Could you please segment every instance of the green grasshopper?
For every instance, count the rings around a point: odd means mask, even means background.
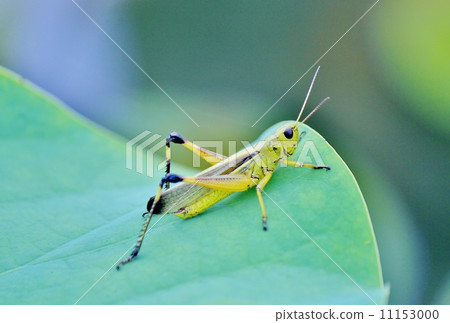
[[[116,268],[131,261],[138,255],[149,224],[153,215],[171,213],[184,219],[194,217],[233,193],[247,190],[255,185],[258,199],[261,206],[263,229],[267,231],[267,221],[266,212],[261,192],[269,181],[278,164],[282,163],[291,166],[330,170],[329,166],[321,166],[297,162],[287,159],[293,155],[304,132],[299,132],[299,127],[307,121],[330,97],[325,98],[303,121],[299,121],[302,115],[320,66],[315,73],[303,104],[296,121],[291,121],[284,124],[273,134],[260,141],[254,146],[247,147],[234,155],[227,157],[200,147],[173,131],[166,139],[166,175],[162,178],[155,196],[151,197],[147,204],[147,211],[142,215],[147,217],[136,244],[130,256],[118,264]],[[170,173],[171,150],[170,143],[182,145],[211,164],[212,166],[194,176],[182,176]],[[170,183],[180,183],[179,185],[169,188]]]

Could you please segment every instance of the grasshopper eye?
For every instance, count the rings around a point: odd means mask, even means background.
[[[293,129],[291,127],[287,127],[289,128],[286,128],[284,132],[284,136],[288,139],[291,139],[293,136]]]

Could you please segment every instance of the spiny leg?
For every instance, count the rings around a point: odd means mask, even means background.
[[[263,178],[257,185],[256,190],[261,209],[262,213],[263,224],[263,228],[266,232],[267,228],[267,220],[266,211],[264,203],[261,192],[270,179],[272,175],[272,173],[267,173]]]
[[[170,173],[171,157],[171,153],[170,142],[172,141],[171,136],[167,136],[169,137],[166,137],[166,172],[165,176],[166,176]],[[165,188],[166,190],[169,189],[170,185],[170,183],[168,180],[165,184]],[[145,214],[144,212],[144,214],[143,217]]]
[[[170,144],[171,142],[184,145],[186,141],[180,134],[174,131],[171,131],[169,136],[166,137],[166,177],[169,173],[170,175],[171,157],[171,149]],[[165,190],[169,189],[170,185],[170,181],[166,181],[165,186]]]
[[[328,170],[332,169],[328,166],[322,166],[310,164],[298,162],[293,161],[285,159],[281,160],[280,159],[280,163],[283,163],[290,166],[299,167],[307,167],[315,169],[324,169]]]
[[[170,182],[175,183],[182,181],[182,179],[180,176],[173,174],[167,174],[161,181],[158,188],[157,192],[155,196],[154,202],[149,212],[144,213],[143,216],[148,215],[145,222],[136,244],[134,248],[129,257],[119,263],[116,267],[117,270],[119,270],[121,265],[123,265],[133,260],[137,256],[142,245],[142,243],[146,233],[153,214],[155,206],[161,197],[162,189],[166,182]]]

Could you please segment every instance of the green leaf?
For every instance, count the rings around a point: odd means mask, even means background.
[[[307,133],[298,150],[297,156],[320,158],[331,167],[331,171],[296,168],[279,168],[266,188],[264,198],[267,209],[269,231],[262,231],[260,207],[254,190],[233,195],[195,218],[183,220],[172,215],[156,216],[138,257],[118,272],[113,266],[133,245],[142,224],[141,214],[144,210],[148,197],[155,193],[158,179],[147,177],[125,168],[125,141],[86,121],[53,98],[6,70],[0,68],[1,197],[0,255],[0,304],[182,304],[362,304],[387,303],[387,290],[383,285],[377,248],[365,202],[352,174],[333,149],[313,130],[305,126]],[[188,171],[175,164],[176,172],[183,173]]]

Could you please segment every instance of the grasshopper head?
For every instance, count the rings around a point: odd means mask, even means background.
[[[296,122],[288,122],[282,126],[277,130],[275,134],[277,139],[283,147],[288,156],[291,156],[295,151],[298,145],[299,140],[300,136],[298,127]]]
[[[324,99],[301,121],[300,120],[304,110],[313,86],[316,77],[320,68],[320,65],[316,71],[314,75],[308,91],[296,121],[287,122],[276,131],[275,135],[276,139],[280,144],[283,148],[283,151],[289,156],[293,155],[298,145],[301,135],[299,128],[330,98],[328,97]]]
[[[302,107],[296,120],[297,121],[287,123],[283,126],[277,130],[276,135],[283,147],[285,152],[290,156],[294,153],[297,147],[300,136],[299,128],[323,105],[326,101],[330,99],[329,97],[326,98],[317,106],[301,121],[300,120],[304,110],[313,86],[316,77],[320,68],[320,65],[316,71],[314,75]]]
[[[276,137],[277,139],[283,147],[288,156],[291,156],[295,151],[298,145],[301,135],[299,129],[305,122],[310,117],[328,100],[331,98],[327,97],[314,109],[309,114],[303,121],[299,122],[301,114],[300,112],[299,116],[296,121],[288,122],[279,128],[276,132]]]

